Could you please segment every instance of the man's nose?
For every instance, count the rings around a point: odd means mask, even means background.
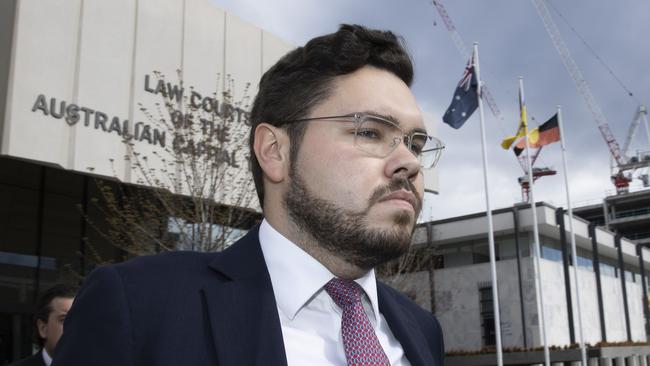
[[[389,161],[386,167],[386,174],[388,177],[392,177],[396,174],[403,174],[410,180],[417,176],[420,171],[420,162],[418,157],[408,148],[407,143],[408,143],[407,139],[403,139],[402,141],[388,157]]]

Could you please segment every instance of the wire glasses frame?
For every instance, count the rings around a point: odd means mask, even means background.
[[[349,121],[355,123],[354,140],[355,146],[360,150],[373,156],[384,158],[390,154],[403,142],[409,150],[418,160],[422,169],[431,169],[436,165],[445,146],[442,141],[423,132],[416,131],[406,134],[400,126],[393,122],[381,117],[365,113],[356,113],[346,115],[319,117],[280,121],[276,122],[278,127],[292,123],[325,120]]]

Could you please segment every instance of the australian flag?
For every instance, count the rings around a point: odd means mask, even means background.
[[[478,81],[474,69],[472,60],[470,60],[456,89],[450,105],[443,116],[443,121],[447,124],[456,129],[460,128],[478,107],[478,95],[477,91],[478,87]]]

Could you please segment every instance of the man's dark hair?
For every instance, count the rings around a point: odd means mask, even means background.
[[[74,298],[76,293],[76,288],[66,284],[57,284],[44,291],[36,301],[34,313],[34,328],[35,332],[34,337],[42,348],[45,340],[41,338],[38,331],[37,320],[39,319],[45,323],[47,323],[52,310],[52,301],[56,298]]]
[[[264,206],[264,191],[262,171],[253,149],[255,129],[262,121],[276,126],[281,121],[305,118],[318,103],[329,97],[332,91],[332,81],[337,76],[353,73],[364,66],[369,65],[391,72],[410,86],[413,78],[413,68],[411,59],[403,45],[403,41],[391,32],[369,29],[359,25],[349,25],[343,24],[337,32],[312,39],[303,47],[296,48],[284,56],[262,76],[259,85],[259,90],[252,107],[251,116],[252,125],[249,139],[251,158],[251,168],[260,204]],[[306,126],[305,123],[287,124],[287,131],[290,142],[290,161],[295,162]]]

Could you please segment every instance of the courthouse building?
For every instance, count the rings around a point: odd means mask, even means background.
[[[183,105],[189,103],[209,113],[231,115],[234,122],[248,126],[248,105],[229,101],[250,101],[262,73],[294,46],[204,0],[85,0],[29,1],[3,0],[0,6],[0,365],[31,353],[31,309],[36,294],[56,282],[69,281],[88,272],[93,266],[85,260],[91,248],[104,258],[120,260],[120,251],[107,243],[95,225],[103,225],[103,210],[92,200],[98,196],[96,180],[138,186],[138,174],[133,165],[133,154],[153,155],[162,153],[174,143],[172,135],[147,114],[169,101],[174,113],[164,108],[162,114],[172,120],[183,118]],[[248,174],[247,140],[238,135],[229,137],[230,144],[214,155],[228,166],[226,175],[249,191],[246,201],[237,201],[245,209],[259,209]],[[217,198],[223,204],[231,204],[227,193]],[[231,98],[227,101],[223,91],[229,92]]]

